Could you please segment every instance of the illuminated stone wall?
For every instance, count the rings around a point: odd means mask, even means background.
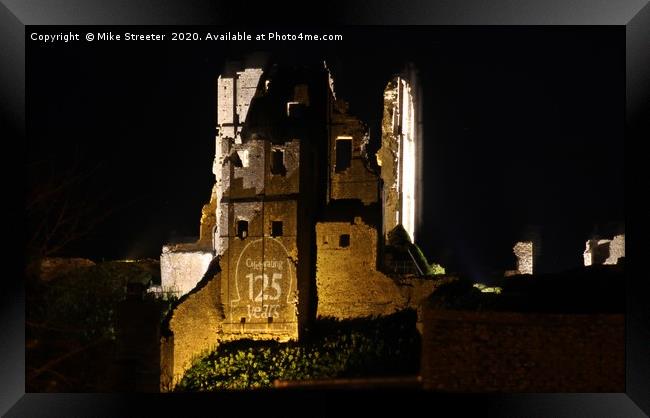
[[[234,68],[230,68],[217,79],[217,133],[213,166],[213,173],[215,177],[215,188],[216,202],[220,202],[230,187],[231,177],[239,178],[242,184],[242,188],[250,190],[251,195],[260,192],[263,186],[263,177],[255,176],[246,179],[242,172],[253,172],[260,169],[259,165],[264,164],[263,151],[255,148],[263,146],[263,141],[259,144],[249,144],[241,147],[242,142],[241,133],[245,123],[251,103],[258,90],[263,71],[262,67],[240,69],[233,63]],[[220,239],[220,223],[222,206],[217,203],[215,216],[216,222],[214,245],[215,253],[220,256],[226,249],[224,240]],[[241,167],[233,167],[228,163],[235,158],[235,153],[241,163]]]
[[[379,197],[378,180],[377,175],[369,169],[365,153],[365,148],[369,139],[366,125],[355,117],[347,113],[348,104],[341,100],[335,100],[332,104],[330,127],[330,138],[329,142],[330,152],[330,160],[329,169],[330,181],[329,200],[348,199],[358,199],[367,205],[378,201]],[[337,161],[337,149],[343,141],[351,141],[351,151],[349,167],[341,169],[341,161]]]
[[[297,232],[296,214],[297,206],[296,201],[278,201],[261,203],[232,203],[229,212],[234,216],[240,212],[249,218],[249,235],[242,240],[235,234],[236,223],[233,223],[228,250],[221,259],[223,290],[222,298],[225,304],[225,313],[224,332],[237,334],[243,338],[278,338],[285,340],[298,337],[297,286],[297,278],[296,265],[298,260],[296,236]],[[271,224],[274,220],[282,222],[282,236],[271,237]]]
[[[201,215],[199,239],[197,243],[198,247],[212,251],[214,247],[215,232],[216,224],[217,190],[215,185],[212,190],[210,201],[202,207],[202,211]]]
[[[162,290],[174,292],[177,296],[181,296],[192,290],[201,279],[207,270],[209,265],[213,258],[212,251],[196,250],[192,249],[190,245],[178,244],[180,245],[167,245],[163,247],[163,251],[160,257],[161,281]]]
[[[604,264],[608,265],[617,264],[619,259],[625,257],[625,234],[615,235],[613,239],[602,239],[598,240],[594,239],[586,241],[586,248],[583,254],[584,261],[584,265],[587,266],[598,264]]]
[[[222,152],[230,157],[222,162],[221,191],[217,247],[223,256],[221,260],[223,287],[223,298],[226,307],[224,327],[224,333],[237,335],[241,338],[277,338],[284,340],[298,337],[297,286],[298,278],[296,268],[298,261],[297,234],[300,145],[299,139],[273,142],[261,139],[248,139],[240,143],[224,140],[222,144]],[[281,152],[281,170],[273,174],[272,159],[275,152]],[[281,235],[273,236],[273,222],[281,224]],[[242,236],[239,230],[241,221],[246,224],[246,236]]]
[[[533,241],[523,241],[521,242],[517,242],[513,248],[513,252],[517,258],[517,270],[518,274],[533,274],[534,257],[533,250]]]
[[[382,121],[382,142],[381,147],[376,154],[377,162],[381,168],[381,176],[384,184],[383,189],[384,221],[383,229],[385,236],[399,224],[403,226],[413,242],[415,242],[416,217],[419,216],[419,187],[418,180],[421,169],[421,162],[419,157],[421,153],[421,137],[418,104],[416,100],[416,78],[414,72],[410,71],[404,76],[396,77],[388,83],[384,91],[384,111]]]
[[[289,236],[294,225],[288,225],[287,235],[280,237],[260,236],[262,221],[261,217],[251,221],[260,229],[253,228],[252,235],[243,240],[235,238],[228,249],[219,259],[215,258],[206,274],[193,290],[185,295],[168,315],[161,341],[161,391],[167,391],[177,384],[194,359],[216,348],[220,342],[243,338],[258,339],[276,339],[283,341],[298,338],[297,279],[295,263],[295,237]],[[282,203],[274,202],[266,207],[267,220],[279,213],[292,213]]]
[[[169,391],[182,378],[183,374],[191,365],[193,359],[215,348],[218,344],[222,331],[222,323],[225,318],[224,307],[221,301],[221,274],[217,269],[216,273],[202,280],[203,286],[199,286],[193,290],[182,299],[182,303],[177,304],[168,316],[168,321],[163,328],[163,335],[161,339],[161,391]]]
[[[359,217],[353,223],[345,222],[320,222],[316,224],[317,247],[317,284],[318,304],[317,315],[321,317],[332,317],[341,319],[377,315],[387,315],[406,308],[417,308],[422,300],[434,291],[437,281],[413,278],[394,279],[377,270],[377,246],[378,238],[376,229],[364,223]]]

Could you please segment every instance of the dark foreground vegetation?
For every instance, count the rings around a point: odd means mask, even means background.
[[[121,374],[120,353],[122,342],[123,324],[136,322],[141,319],[138,310],[129,310],[127,299],[133,288],[141,289],[160,278],[155,276],[159,268],[156,261],[129,262],[109,261],[71,270],[47,280],[41,278],[37,269],[28,270],[26,280],[26,391],[31,392],[94,392],[126,390]],[[154,318],[142,326],[156,328],[171,301],[142,300],[138,305],[148,305],[159,313],[160,318]]]

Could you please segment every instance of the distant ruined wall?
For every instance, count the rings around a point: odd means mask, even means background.
[[[583,254],[584,264],[586,266],[602,264],[609,265],[617,264],[619,259],[625,257],[625,234],[615,235],[613,239],[594,239],[586,241],[586,248]]]
[[[340,319],[369,316],[387,315],[406,308],[417,308],[423,299],[434,291],[436,281],[431,280],[412,278],[396,281],[377,270],[377,230],[363,223],[360,218],[356,218],[354,223],[344,222],[320,222],[316,224],[317,246],[317,275],[316,279],[318,299],[317,317],[332,317]]]
[[[513,252],[517,258],[517,270],[518,274],[533,274],[534,270],[534,266],[533,241],[523,241],[521,242],[517,242],[513,248]]]

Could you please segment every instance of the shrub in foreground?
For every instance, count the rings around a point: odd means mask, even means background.
[[[414,311],[408,310],[385,317],[339,321],[332,319],[322,319],[317,321],[300,342],[289,342],[240,340],[222,344],[214,351],[195,361],[176,388],[177,391],[208,391],[224,389],[250,389],[271,387],[276,379],[287,380],[408,375],[416,374],[419,368],[420,338],[415,326],[416,316]]]

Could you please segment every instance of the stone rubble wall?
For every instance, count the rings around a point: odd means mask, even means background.
[[[176,306],[169,316],[168,329],[163,330],[161,340],[161,391],[168,391],[179,382],[185,372],[191,365],[194,359],[213,350],[218,346],[221,327],[224,319],[224,308],[221,302],[221,272],[217,272],[205,285],[186,295],[184,300]]]
[[[518,274],[533,274],[533,241],[524,241],[522,242],[517,242],[513,248],[513,252],[517,258],[517,270]]]
[[[583,254],[584,262],[585,267],[596,264],[614,265],[618,263],[619,258],[625,258],[625,234],[621,234],[613,237],[613,239],[602,239],[598,240],[594,239],[586,241],[586,248]]]
[[[468,392],[623,392],[625,388],[625,351],[624,318],[623,314],[537,314],[506,312],[485,312],[438,310],[426,307],[424,311],[424,323],[421,372],[424,388],[439,391]]]
[[[161,280],[161,287],[169,291],[174,291],[178,297],[186,294],[191,291],[202,278],[207,270],[213,258],[212,252],[203,250],[193,250],[185,248],[182,245],[176,246],[165,245],[160,258]]]
[[[317,275],[316,279],[318,300],[317,316],[341,319],[370,316],[387,315],[406,308],[418,308],[423,299],[433,292],[436,281],[412,277],[399,280],[394,279],[377,270],[377,229],[363,223],[360,218],[356,218],[354,223],[344,222],[320,222],[316,224],[317,246]],[[350,245],[343,248],[339,246],[339,237],[343,234],[350,235]]]
[[[368,141],[367,127],[354,116],[347,114],[347,104],[337,101],[332,114],[330,129],[330,161],[329,168],[331,183],[329,193],[329,199],[335,200],[342,199],[359,199],[366,205],[377,202],[379,197],[378,180],[377,175],[368,169],[367,162],[365,158],[365,147]],[[352,154],[349,168],[340,172],[336,171],[336,146],[338,137],[352,138]]]

